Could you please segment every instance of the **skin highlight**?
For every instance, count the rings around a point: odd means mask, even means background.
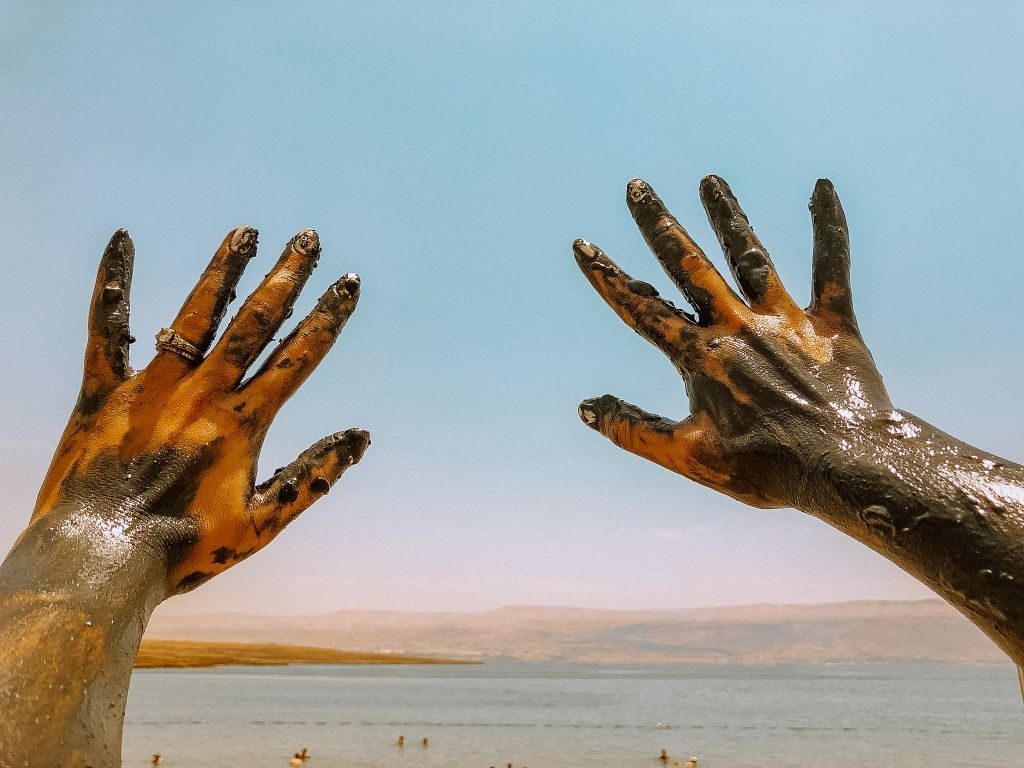
[[[645,181],[634,179],[627,187],[627,205],[650,248],[696,313],[675,308],[646,283],[632,279],[594,244],[579,239],[572,245],[579,267],[597,292],[624,322],[668,356],[684,380],[691,414],[680,422],[652,414],[610,395],[584,401],[579,408],[581,420],[622,448],[759,509],[793,507],[819,518],[875,550],[933,589],[984,631],[1019,666],[1024,664],[1024,467],[961,442],[907,412],[895,409],[858,327],[852,303],[849,236],[844,212],[831,182],[819,179],[809,204],[814,232],[811,303],[801,310],[784,287],[769,257],[725,180],[709,175],[700,184],[701,199],[722,247],[740,293],[735,292]]]
[[[126,694],[139,642],[152,611],[165,598],[189,591],[262,548],[301,512],[329,491],[345,470],[361,458],[370,441],[365,430],[352,429],[323,438],[263,483],[255,484],[259,452],[273,418],[330,349],[358,301],[360,279],[352,273],[340,278],[252,376],[245,375],[289,315],[320,254],[319,238],[311,229],[299,232],[214,345],[216,333],[244,267],[256,252],[257,230],[242,226],[227,235],[171,326],[189,347],[162,344],[146,369],[136,372],[129,366],[129,298],[135,247],[124,229],[115,233],[102,258],[90,307],[82,390],[42,485],[31,520],[0,567],[0,753],[0,766],[118,766]]]

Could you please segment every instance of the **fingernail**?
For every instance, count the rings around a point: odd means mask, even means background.
[[[582,420],[588,425],[596,429],[600,415],[615,410],[618,406],[620,401],[614,395],[606,394],[599,397],[591,398],[584,400],[579,407],[579,414]]]
[[[637,204],[642,202],[649,197],[653,197],[653,191],[649,185],[643,180],[639,178],[634,178],[627,184],[627,197],[630,202]]]
[[[597,413],[587,406],[588,401],[584,401],[578,408],[578,412],[581,419],[589,426],[596,424],[597,418]]]
[[[360,289],[360,281],[358,276],[354,273],[347,273],[336,281],[322,298],[321,301],[328,301],[332,296],[344,299],[349,298],[354,299],[358,298]]]
[[[369,446],[371,441],[369,432],[362,429],[354,428],[346,431],[345,436],[345,442],[350,446],[351,450],[349,463],[353,464],[359,461]]]
[[[573,250],[578,254],[588,259],[592,259],[596,256],[596,252],[591,243],[583,239],[576,239],[573,244]]]
[[[722,178],[716,175],[710,174],[703,178],[700,184],[700,193],[704,196],[709,196],[713,199],[718,199],[723,196],[724,192],[729,187]]]
[[[318,255],[320,248],[320,242],[317,233],[312,229],[305,229],[296,235],[291,242],[291,247],[296,251],[302,254]]]
[[[256,252],[258,240],[258,232],[255,228],[246,225],[236,229],[233,234],[230,243],[230,247],[233,252],[244,258],[251,258]]]

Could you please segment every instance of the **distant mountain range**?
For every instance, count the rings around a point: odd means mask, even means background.
[[[275,616],[224,613],[183,616],[155,615],[146,634],[148,638],[297,644],[360,651],[442,656],[476,660],[503,658],[516,660],[642,663],[689,662],[723,663],[940,661],[967,664],[1008,663],[1006,656],[965,618],[939,599],[915,601],[864,601],[810,605],[756,605],[678,610],[599,610],[576,608],[513,606],[480,612],[444,612],[432,613],[348,610],[305,616]]]

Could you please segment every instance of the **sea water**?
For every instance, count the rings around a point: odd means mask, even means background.
[[[518,768],[655,768],[661,748],[675,761],[697,756],[700,768],[818,768],[838,766],[1021,768],[1024,764],[1024,708],[1014,668],[926,664],[850,665],[614,665],[490,662],[477,666],[299,666],[135,671],[128,703],[124,742],[124,766],[146,766],[155,751],[163,755],[163,766],[286,766],[292,754],[307,746],[312,756],[307,768],[485,768],[512,764]],[[404,749],[395,745],[400,734],[406,738]]]

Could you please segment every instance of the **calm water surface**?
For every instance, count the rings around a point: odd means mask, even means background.
[[[151,752],[162,752],[165,766],[286,766],[292,753],[307,745],[313,757],[307,768],[466,768],[513,765],[534,768],[656,768],[662,747],[676,759],[698,756],[701,768],[862,766],[1021,768],[1024,764],[1024,711],[1013,668],[930,665],[839,666],[629,665],[532,664],[495,662],[479,666],[409,667],[301,666],[175,671],[135,671],[125,726],[124,766],[146,766]],[[394,746],[399,734],[407,738],[405,749]],[[429,749],[419,746],[424,735],[430,738]]]

